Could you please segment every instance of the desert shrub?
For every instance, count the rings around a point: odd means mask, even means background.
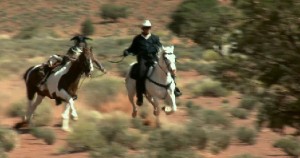
[[[127,129],[124,133],[122,133],[118,134],[116,139],[116,143],[117,142],[122,145],[129,148],[134,150],[137,149],[143,148],[145,143],[145,139],[144,138],[140,131],[136,130]]]
[[[196,126],[198,125],[194,123],[196,122],[192,122],[187,125],[188,137],[190,138],[189,142],[190,140],[191,145],[195,146],[199,149],[203,149],[207,147],[206,146],[208,142],[208,137],[206,131],[201,128],[202,127]]]
[[[221,83],[220,82],[209,79],[205,79],[199,82],[193,83],[189,85],[188,84],[188,88],[190,88],[194,96],[207,96],[218,97],[225,96],[229,93],[228,92],[225,88],[223,88]]]
[[[213,130],[208,132],[209,133],[210,147],[210,148],[214,150],[213,152],[215,153],[219,153],[217,152],[225,149],[230,145],[231,137],[231,136],[230,132],[229,132],[225,130]]]
[[[85,35],[90,35],[94,34],[95,30],[95,29],[91,20],[91,18],[90,20],[89,18],[85,20],[81,25],[81,33]]]
[[[49,145],[50,145],[54,144],[56,140],[56,136],[54,131],[52,129],[48,128],[38,127],[33,128],[31,130],[31,134],[35,137],[41,139],[43,139],[45,142],[46,143]]]
[[[174,127],[172,128],[164,129],[152,131],[149,136],[148,141],[149,141],[148,146],[150,157],[173,157],[175,156],[174,152],[178,153],[182,153],[182,156],[178,155],[176,155],[181,157],[187,154],[193,157],[194,153],[188,149],[190,149],[190,138],[189,138],[186,130],[179,127]]]
[[[152,128],[149,126],[144,125],[144,123],[142,119],[138,118],[133,118],[132,120],[131,118],[131,123],[133,128],[137,129],[143,132],[147,132]]]
[[[120,6],[112,4],[105,4],[101,6],[100,16],[104,19],[109,19],[115,21],[117,21],[117,19],[122,18],[127,18],[129,14],[128,7],[124,6]]]
[[[84,119],[80,119],[73,127],[73,132],[68,137],[67,142],[68,150],[72,152],[88,151],[93,149],[96,148],[105,146],[105,143],[104,139],[97,129],[97,126],[96,122],[88,121]]]
[[[92,80],[92,81],[87,83],[84,87],[85,95],[85,99],[88,104],[92,107],[96,109],[97,109],[102,105],[109,101],[114,101],[116,98],[117,94],[119,94],[120,90],[122,90],[123,89],[119,87],[124,87],[121,81],[113,78],[103,78],[99,80]]]
[[[257,102],[257,98],[256,98],[253,96],[244,96],[240,103],[239,107],[242,108],[249,110],[252,110],[255,106]]]
[[[9,107],[7,112],[10,117],[23,117],[25,115],[26,111],[26,105],[25,101],[21,100],[23,101],[19,101],[14,103]]]
[[[247,119],[248,115],[248,111],[244,109],[240,108],[232,108],[230,112],[232,116],[240,119]]]
[[[119,136],[120,135],[124,135],[125,131],[129,128],[130,124],[129,118],[128,116],[122,113],[114,113],[110,115],[109,115],[102,119],[101,120],[97,126],[98,126],[98,130],[107,142],[113,142],[118,140]]]
[[[205,50],[202,54],[202,59],[203,59],[207,61],[214,61],[222,58],[221,57],[217,52],[216,52],[212,50]]]
[[[256,138],[257,134],[255,130],[250,128],[244,127],[239,127],[236,132],[236,136],[239,141],[243,143],[250,144],[250,145],[255,144],[256,140]]]
[[[261,157],[254,156],[250,154],[245,153],[247,154],[242,154],[231,157],[234,158],[259,158]]]
[[[47,102],[43,102],[39,105],[38,105],[34,114],[34,116],[32,120],[33,125],[36,126],[44,126],[48,125],[52,122],[53,118],[53,110],[52,106],[48,103]]]
[[[196,105],[194,102],[190,101],[188,101],[187,103],[186,101],[185,107],[186,105],[186,109],[190,117],[191,116],[196,116],[198,112],[202,109],[200,105]]]
[[[0,140],[1,146],[4,150],[4,151],[8,152],[14,149],[18,143],[18,137],[17,133],[12,130],[9,129],[4,127],[0,127]]]
[[[71,152],[89,151],[92,157],[112,157],[117,156],[124,155],[128,148],[135,149],[142,145],[143,139],[139,132],[135,133],[131,131],[128,131],[129,125],[129,118],[125,115],[121,113],[113,113],[108,115],[104,115],[98,119],[94,119],[90,120],[90,118],[86,118],[82,119],[75,124],[73,128],[73,132],[69,135],[67,143],[68,151]]]
[[[162,158],[199,158],[199,157],[193,150],[189,149],[180,150],[176,151],[172,151],[172,152],[162,149],[161,149],[157,151],[155,156],[153,157]]]
[[[279,139],[272,145],[277,148],[281,148],[284,152],[292,156],[299,156],[300,152],[300,142],[297,138],[291,137],[287,137]]]
[[[121,158],[125,157],[127,150],[128,149],[123,146],[117,143],[113,142],[110,145],[106,146],[103,148],[98,148],[90,152],[90,157],[93,158],[97,158],[102,157],[104,158],[115,157]]]
[[[14,38],[19,39],[30,39],[36,36],[38,31],[38,27],[36,26],[28,26],[23,28],[22,28],[20,32],[14,36]]]
[[[208,75],[212,73],[214,71],[215,67],[215,63],[201,63],[203,64],[199,64],[195,67],[197,72],[203,75]]]
[[[200,124],[212,126],[218,126],[224,128],[229,128],[231,126],[231,122],[230,119],[221,112],[220,111],[208,110],[202,110],[201,113],[199,113],[197,117],[194,118],[194,120],[200,122]]]
[[[0,158],[7,158],[8,157],[2,146],[1,141],[0,143]]]

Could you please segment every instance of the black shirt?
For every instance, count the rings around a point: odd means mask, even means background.
[[[139,57],[141,57],[147,60],[151,59],[155,59],[160,47],[162,46],[161,44],[158,36],[151,34],[151,36],[147,39],[145,39],[141,34],[139,35],[138,35],[134,38],[132,43],[130,47],[129,46],[128,51],[134,55],[136,55]]]

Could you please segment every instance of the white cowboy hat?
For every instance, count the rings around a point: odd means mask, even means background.
[[[152,26],[150,21],[148,20],[144,20],[143,24],[142,22],[142,27],[151,27]]]

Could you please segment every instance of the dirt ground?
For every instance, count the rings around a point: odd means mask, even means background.
[[[53,145],[46,145],[42,140],[38,140],[28,133],[20,133],[20,143],[12,152],[8,153],[10,158],[31,158],[35,157],[44,158],[56,157],[61,158],[79,158],[88,157],[88,153],[78,153],[63,155],[58,155],[59,150],[63,147],[66,142],[68,133],[61,131],[57,125],[62,121],[60,116],[64,106],[55,106],[53,101],[54,115],[55,115],[54,120],[50,128],[54,129],[57,137],[57,142]],[[263,129],[259,134],[255,145],[246,145],[233,141],[227,150],[224,151],[217,155],[213,155],[207,151],[198,151],[207,158],[229,158],[238,154],[248,153],[265,158],[288,158],[288,156],[278,149],[272,147],[272,142],[281,136],[267,129]],[[16,76],[9,80],[4,80],[0,82],[1,92],[0,91],[1,100],[5,100],[1,105],[2,112],[1,117],[1,124],[11,127],[21,119],[17,118],[10,118],[5,115],[5,111],[10,104],[25,97],[25,88],[20,76]],[[225,99],[229,101],[230,105],[235,106],[238,104],[241,97],[238,93],[234,93],[228,97],[216,98],[205,97],[193,98],[185,91],[184,94],[181,98],[181,102],[191,100],[200,105],[204,108],[216,110],[220,109],[223,100]],[[122,111],[130,115],[131,107],[125,95],[120,95],[118,101],[123,104],[113,103],[107,103],[101,111],[106,113],[118,110]],[[184,109],[184,107],[179,105],[179,109],[176,113],[169,115],[161,114],[161,120],[166,122],[181,123],[185,123],[187,118],[187,114]],[[178,72],[182,82],[178,83],[181,87],[193,80],[197,79],[201,79],[204,77],[194,72]],[[235,120],[234,123],[237,126],[252,126],[255,119],[254,113],[248,120]],[[86,108],[83,102],[79,99],[76,103],[76,106],[82,108]],[[150,110],[153,107],[149,107]]]

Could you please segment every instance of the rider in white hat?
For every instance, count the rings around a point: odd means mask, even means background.
[[[152,25],[150,21],[148,20],[144,20],[141,26],[142,32],[142,33],[136,36],[135,37],[130,47],[129,48],[124,50],[123,54],[124,56],[128,56],[130,54],[136,55],[137,57],[138,69],[138,77],[136,81],[137,101],[137,105],[142,105],[143,103],[143,94],[145,91],[145,81],[147,72],[149,67],[153,65],[158,59],[157,54],[159,50],[159,49],[162,45],[160,42],[159,37],[151,33],[150,32]],[[179,89],[177,88],[179,93],[180,93]],[[181,95],[177,93],[177,96]]]

